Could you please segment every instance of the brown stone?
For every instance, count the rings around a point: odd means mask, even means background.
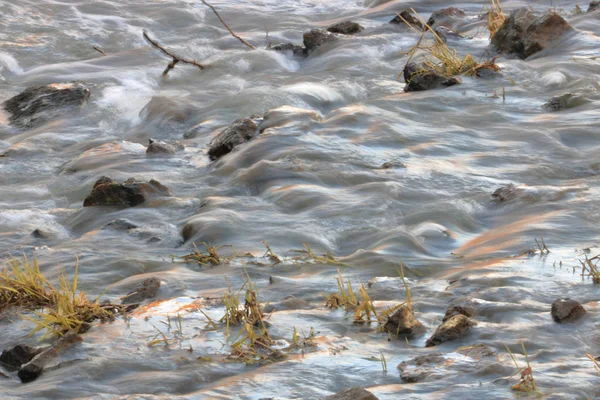
[[[438,345],[444,342],[454,340],[462,337],[466,335],[472,327],[476,325],[476,323],[464,315],[459,314],[452,317],[441,324],[430,338],[426,342],[425,346],[430,347]]]
[[[411,310],[407,307],[401,307],[389,317],[384,326],[384,331],[385,331],[398,336],[412,336],[425,333],[426,329],[416,318]]]
[[[585,308],[578,302],[574,300],[566,298],[556,300],[552,305],[551,312],[552,317],[554,321],[559,323],[566,322],[570,322],[578,319],[583,316],[586,312]]]
[[[154,180],[147,182],[136,181],[135,179],[131,178],[120,184],[108,177],[102,176],[95,184],[90,195],[85,199],[83,207],[96,206],[127,206],[132,207],[143,203],[147,200],[154,197],[164,196],[168,197],[172,195],[171,191],[165,186]]]
[[[213,160],[217,159],[229,153],[237,146],[249,141],[259,134],[257,125],[253,117],[249,117],[236,120],[230,125],[218,134],[211,142],[208,152],[209,157]]]
[[[360,387],[351,388],[330,396],[325,397],[323,400],[377,400],[379,399],[370,392],[365,389]]]

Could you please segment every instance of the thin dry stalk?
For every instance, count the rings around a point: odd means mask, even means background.
[[[592,278],[592,281],[596,284],[600,284],[600,271],[597,266],[600,255],[590,258],[588,258],[586,254],[585,261],[579,260],[582,266],[582,279],[587,276]],[[596,261],[595,263],[592,261]]]
[[[96,46],[92,46],[92,48],[98,52],[103,56],[106,56],[106,54],[100,47]]]
[[[521,344],[526,361],[528,367],[520,368],[515,357],[511,350],[505,344],[505,347],[510,355],[517,369],[517,372],[509,377],[509,379],[514,376],[520,374],[520,381],[516,384],[510,387],[511,389],[516,391],[531,392],[538,392],[536,385],[533,375],[533,371],[529,361],[528,355],[526,351],[525,347],[522,342]]]
[[[600,365],[596,359],[591,354],[587,353],[586,352],[586,356],[594,363],[594,368],[599,375],[600,375]]]
[[[180,62],[183,63],[197,66],[202,70],[204,69],[204,65],[192,59],[176,55],[169,50],[165,48],[156,41],[150,38],[146,31],[143,31],[143,37],[154,47],[158,49],[167,56],[172,58],[172,62],[168,64],[167,68],[164,70],[162,75],[165,76],[174,68],[176,64]]]
[[[504,23],[506,18],[501,5],[500,0],[490,0],[490,8],[488,11],[488,28],[490,32],[490,39],[492,38]]]
[[[226,23],[222,18],[215,8],[210,4],[204,0],[201,0],[203,4],[204,4],[211,9],[220,21],[230,33],[233,37],[237,39],[245,45],[255,51],[255,47],[242,38],[234,32],[232,30]]]

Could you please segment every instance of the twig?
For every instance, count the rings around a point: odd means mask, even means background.
[[[254,50],[256,48],[255,47],[233,32],[231,29],[225,22],[221,17],[215,8],[210,4],[204,0],[201,0],[203,4],[204,4],[212,10],[220,21],[226,28],[230,33],[231,35],[250,48]]]
[[[174,54],[170,51],[162,46],[156,41],[150,38],[147,33],[143,30],[143,37],[154,47],[160,50],[164,54],[173,59],[171,63],[170,62],[165,70],[164,70],[162,75],[165,76],[167,75],[169,71],[173,69],[177,63],[181,62],[187,64],[195,65],[201,69],[204,69],[204,65],[192,59],[181,57]]]
[[[106,56],[106,54],[100,47],[96,46],[92,46],[92,48],[98,52],[103,56]]]

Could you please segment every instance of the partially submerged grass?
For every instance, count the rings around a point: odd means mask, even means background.
[[[490,0],[490,8],[488,11],[488,28],[490,32],[490,39],[492,38],[504,23],[506,19],[506,17],[504,13],[501,5],[500,0]]]
[[[40,271],[37,258],[31,264],[26,257],[22,259],[11,259],[0,273],[0,310],[9,307],[19,307],[27,311],[34,311],[35,317],[24,315],[25,319],[32,321],[37,326],[29,333],[32,335],[42,330],[47,330],[41,339],[51,336],[61,336],[72,329],[79,333],[89,329],[91,322],[97,320],[106,321],[114,319],[115,312],[124,310],[123,306],[112,304],[100,304],[99,297],[94,300],[89,300],[85,292],[77,290],[78,280],[78,264],[76,264],[74,275],[71,282],[64,273],[59,273],[59,283],[58,287],[49,282]]]
[[[589,259],[585,254],[585,260],[579,260],[582,266],[582,279],[586,277],[586,276],[592,278],[593,283],[598,284],[600,283],[600,270],[598,267],[598,263],[600,259],[600,255],[597,255]]]
[[[520,381],[516,384],[510,387],[511,389],[516,391],[531,392],[538,392],[533,374],[532,368],[530,364],[527,352],[523,343],[521,344],[526,361],[527,367],[520,368],[515,357],[511,350],[505,344],[505,347],[510,355],[518,371],[510,377],[520,374]]]
[[[420,35],[418,42],[408,53],[410,55],[407,64],[409,64],[418,51],[424,52],[423,59],[423,66],[422,70],[417,72],[416,75],[432,72],[449,78],[460,75],[476,76],[484,69],[495,71],[499,71],[500,67],[495,63],[495,58],[491,60],[482,62],[478,61],[469,53],[464,56],[459,55],[455,49],[450,49],[441,37],[411,8],[411,10],[421,22],[425,28],[423,30],[411,24],[399,14],[397,14],[411,29]],[[424,42],[425,36],[429,31],[433,36],[433,42],[428,44]]]
[[[229,260],[223,257],[219,254],[218,250],[223,247],[232,247],[230,246],[222,246],[216,247],[214,246],[210,246],[206,243],[202,242],[201,244],[205,247],[205,251],[198,250],[194,242],[194,251],[190,254],[178,257],[186,262],[194,262],[201,266],[218,265]]]
[[[591,354],[587,353],[586,352],[586,356],[594,363],[594,368],[599,375],[600,375],[600,365],[596,359]]]
[[[312,249],[309,244],[305,243],[303,249],[299,250],[291,250],[301,255],[293,258],[294,261],[299,262],[301,261],[306,262],[313,262],[319,264],[326,264],[338,266],[347,266],[347,265],[337,260],[331,252],[325,254],[320,256],[315,253]]]

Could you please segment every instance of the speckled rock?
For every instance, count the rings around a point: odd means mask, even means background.
[[[563,298],[561,299],[557,299],[552,305],[551,311],[551,315],[554,321],[559,323],[566,322],[570,322],[578,319],[583,316],[586,312],[585,308],[578,302],[574,300],[567,298]]]
[[[458,339],[466,335],[472,327],[476,325],[476,323],[464,315],[460,314],[457,314],[443,322],[426,342],[425,346],[430,347],[438,345],[444,342]]]
[[[85,199],[83,207],[96,206],[126,206],[133,207],[143,203],[149,199],[162,196],[167,197],[172,196],[171,191],[165,186],[154,180],[147,182],[138,181],[131,178],[122,183],[118,183],[109,177],[103,176],[95,184],[90,195]]]
[[[413,312],[406,307],[401,307],[389,317],[383,329],[385,331],[398,336],[412,336],[422,334],[426,331],[426,328],[418,321]]]
[[[238,145],[248,142],[259,134],[258,124],[255,121],[257,117],[249,117],[245,118],[242,118],[235,121],[216,136],[210,144],[208,152],[209,157],[213,160],[217,159],[231,152]]]

